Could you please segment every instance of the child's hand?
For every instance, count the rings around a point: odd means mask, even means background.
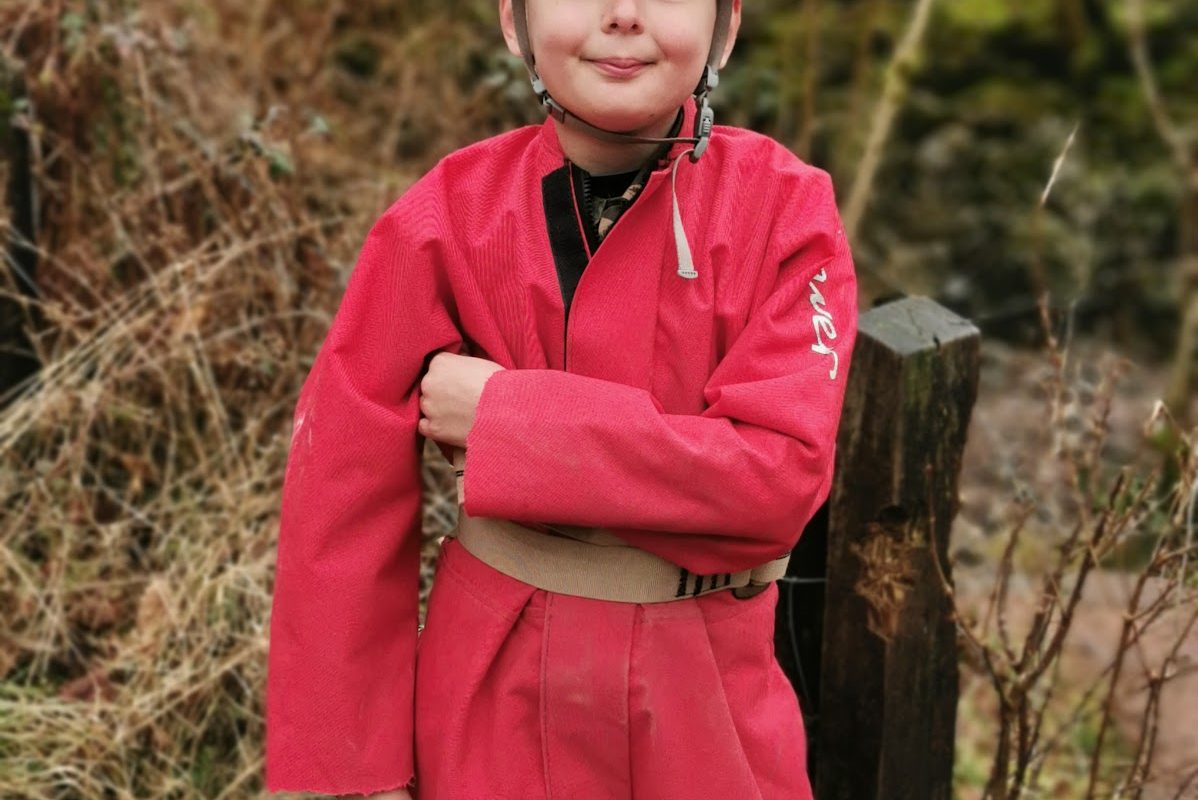
[[[485,382],[490,375],[504,368],[495,362],[480,358],[460,355],[442,351],[433,357],[420,385],[420,407],[422,416],[418,424],[418,431],[426,437],[455,446],[464,447],[467,435],[473,426],[477,405]]]

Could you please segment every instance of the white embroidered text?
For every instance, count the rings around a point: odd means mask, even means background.
[[[838,354],[825,341],[836,340],[837,334],[831,314],[826,307],[826,299],[815,284],[827,282],[826,269],[821,269],[809,283],[810,294],[809,300],[815,313],[812,317],[812,322],[815,333],[816,342],[811,346],[811,350],[817,354],[832,356],[832,365],[829,371],[829,379],[835,380],[838,370]]]

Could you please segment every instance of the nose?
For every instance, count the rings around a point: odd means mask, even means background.
[[[604,30],[610,32],[621,32],[640,33],[643,29],[639,5],[639,0],[610,0],[605,6],[603,25]]]

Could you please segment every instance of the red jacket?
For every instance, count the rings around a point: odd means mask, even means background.
[[[679,164],[675,190],[698,278],[680,277],[672,228],[670,169],[659,169],[593,254],[589,256],[552,121],[478,142],[445,158],[392,205],[371,228],[335,319],[298,399],[283,495],[268,663],[266,788],[364,794],[401,786],[413,776],[413,703],[422,499],[419,382],[430,357],[439,350],[468,351],[506,366],[487,380],[466,445],[465,509],[472,516],[599,526],[698,575],[738,571],[786,554],[829,492],[838,419],[856,330],[856,282],[829,175],[804,163],[771,139],[743,129],[718,126],[701,161]],[[565,320],[559,276],[581,257],[586,265]],[[681,129],[691,130],[692,102]]]

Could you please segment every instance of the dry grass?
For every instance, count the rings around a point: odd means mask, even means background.
[[[368,223],[427,165],[402,159],[403,113],[421,121],[426,160],[501,120],[456,112],[481,105],[456,89],[455,74],[406,57],[417,47],[437,47],[438,68],[463,62],[479,51],[478,27],[415,11],[405,19],[388,17],[391,3],[307,4],[281,15],[267,3],[137,4],[6,4],[0,8],[3,57],[26,74],[29,96],[17,123],[34,134],[34,173],[40,196],[39,296],[28,307],[41,320],[33,343],[44,369],[0,413],[0,609],[0,797],[235,797],[260,788],[262,698],[278,498],[295,395],[322,338]],[[355,74],[363,53],[374,53],[372,84]],[[6,242],[17,233],[6,219],[0,234]],[[406,33],[387,39],[385,24]]]

